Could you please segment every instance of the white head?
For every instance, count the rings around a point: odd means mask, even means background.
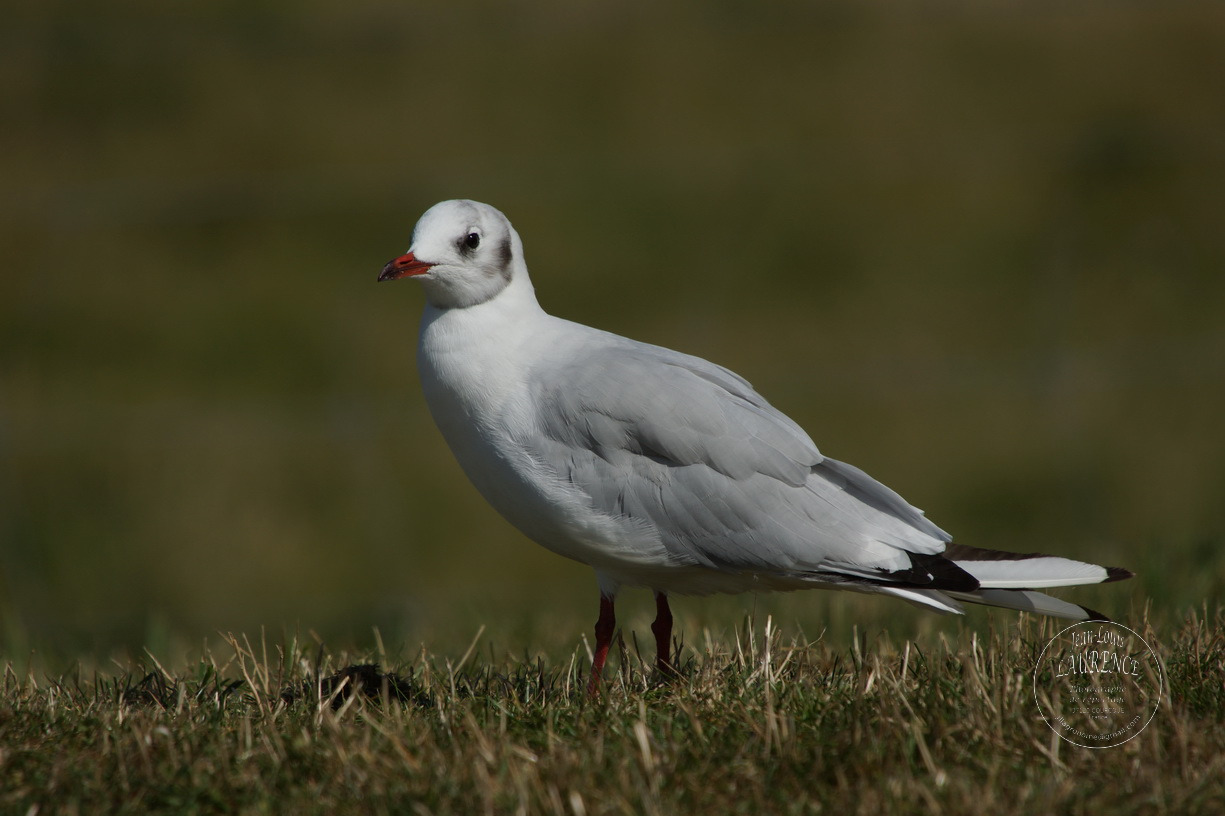
[[[424,213],[415,226],[410,252],[387,263],[379,277],[380,281],[412,277],[422,282],[429,302],[439,309],[460,308],[477,305],[493,298],[518,277],[526,282],[527,272],[520,238],[504,215],[490,205],[468,200],[450,200],[436,204]]]

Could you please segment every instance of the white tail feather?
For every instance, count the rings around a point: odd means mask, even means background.
[[[957,601],[1002,608],[1031,612],[1038,614],[1074,620],[1087,620],[1093,617],[1092,613],[1083,607],[1039,592],[1001,589],[985,589],[967,593],[878,586],[870,590],[902,599],[921,607],[945,614],[964,614],[964,610]]]
[[[946,614],[964,614],[964,609],[949,597],[951,594],[933,590],[928,590],[894,587],[879,585],[872,587],[869,591],[890,595],[907,601],[923,608]]]
[[[1092,617],[1091,613],[1083,607],[1038,592],[1011,590],[985,589],[972,593],[947,593],[951,596],[966,602],[1030,612],[1050,616],[1075,620],[1087,620]]]
[[[1103,567],[1070,559],[1051,556],[1043,556],[1009,560],[954,560],[956,564],[977,579],[983,589],[1037,589],[1100,583],[1108,578],[1107,570]]]

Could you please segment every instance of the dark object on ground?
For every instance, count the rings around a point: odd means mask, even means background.
[[[332,709],[339,709],[356,691],[371,700],[389,699],[412,704],[422,707],[431,707],[434,701],[428,694],[417,689],[411,681],[395,673],[381,673],[378,664],[350,665],[331,675],[312,681],[305,681],[286,688],[281,693],[281,698],[288,706],[301,699],[317,701],[330,699]]]

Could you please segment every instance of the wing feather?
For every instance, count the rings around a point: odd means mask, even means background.
[[[701,359],[603,334],[603,342],[569,351],[566,364],[538,372],[533,381],[540,425],[533,454],[588,496],[595,510],[654,528],[673,564],[778,574],[810,574],[824,569],[887,580],[891,573],[905,574],[907,582],[916,574],[911,554],[936,554],[950,538],[894,492],[854,467],[823,457],[807,434],[733,373]]]

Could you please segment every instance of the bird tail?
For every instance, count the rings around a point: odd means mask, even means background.
[[[941,555],[974,577],[979,583],[979,588],[969,591],[879,588],[885,592],[937,611],[958,614],[963,611],[956,601],[1032,612],[1043,615],[1074,620],[1109,620],[1105,615],[1087,607],[1052,597],[1036,590],[1048,588],[1114,582],[1132,577],[1133,573],[1123,568],[1100,566],[1065,558],[1036,553],[1013,553],[950,543]]]
[[[1065,558],[1037,553],[1016,553],[978,548],[957,544],[949,544],[941,555],[952,561],[975,577],[983,589],[1034,589],[1114,582],[1132,577],[1133,573],[1123,568],[1105,567]]]

